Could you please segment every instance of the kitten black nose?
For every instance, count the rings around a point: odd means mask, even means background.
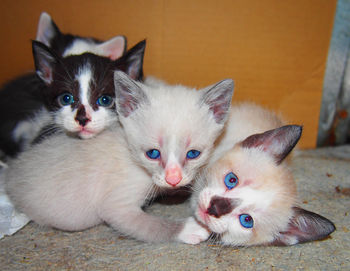
[[[84,106],[82,105],[80,105],[77,111],[77,113],[75,117],[75,119],[80,125],[84,127],[90,120],[86,115],[86,111]]]
[[[217,218],[221,216],[229,213],[240,204],[240,200],[236,199],[232,199],[216,196],[214,196],[211,200],[208,208],[207,211],[208,214]]]

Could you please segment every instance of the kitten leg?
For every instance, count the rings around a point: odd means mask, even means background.
[[[208,239],[210,232],[205,228],[200,225],[193,217],[189,217],[184,224],[184,226],[180,233],[178,234],[177,239],[181,242],[189,244],[197,244]]]
[[[104,221],[115,229],[139,240],[151,242],[163,242],[178,241],[191,244],[196,244],[206,239],[209,235],[209,233],[205,233],[202,227],[195,223],[193,217],[185,221],[173,221],[163,218],[154,216],[146,213],[139,208],[125,210],[125,205],[124,210],[120,211],[109,208],[102,211],[101,216]]]

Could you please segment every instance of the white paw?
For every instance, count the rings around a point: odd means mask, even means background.
[[[193,217],[189,217],[184,224],[184,227],[177,237],[179,241],[189,244],[197,244],[203,241],[207,240],[210,234],[207,229],[206,229],[199,224],[198,223]]]

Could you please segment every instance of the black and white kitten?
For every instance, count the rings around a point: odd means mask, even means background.
[[[63,58],[59,56],[41,42],[33,41],[33,53],[37,74],[45,85],[41,87],[42,93],[46,107],[51,114],[47,114],[46,110],[40,112],[35,120],[36,125],[41,125],[37,119],[45,119],[48,123],[72,136],[76,136],[83,139],[87,139],[96,135],[117,121],[117,117],[114,108],[115,93],[113,82],[113,72],[116,70],[121,70],[137,81],[143,78],[142,69],[143,57],[146,42],[142,41],[136,45],[120,58],[114,61],[108,58],[89,53],[68,56]],[[51,132],[53,128],[50,125],[48,129],[43,131],[44,135],[47,131]]]
[[[29,73],[15,79],[4,85],[0,91],[0,154],[13,156],[23,149],[24,145],[28,144],[38,133],[43,125],[34,125],[32,121],[35,117],[39,124],[47,122],[47,115],[42,114],[39,119],[38,114],[43,108],[44,101],[41,92],[42,88],[46,86],[35,73]],[[63,34],[47,13],[42,13],[39,22],[36,39],[51,47],[56,54],[60,56],[66,56],[76,54],[81,54],[85,52],[90,52],[102,56],[106,56],[113,60],[123,55],[126,47],[126,39],[122,36],[117,36],[109,40],[104,42],[91,38],[85,38],[68,34]]]

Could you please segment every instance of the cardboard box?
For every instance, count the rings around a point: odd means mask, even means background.
[[[30,39],[35,38],[38,20],[41,12],[45,11],[49,13],[62,31],[105,39],[121,34],[127,36],[129,47],[147,37],[147,44],[144,70],[146,75],[154,75],[170,82],[198,87],[202,87],[225,78],[234,78],[236,85],[234,100],[251,100],[280,112],[292,123],[304,125],[304,133],[299,145],[303,148],[315,148],[324,73],[336,4],[336,0],[257,0],[245,1],[231,0],[211,1],[159,0],[109,1],[77,0],[73,1],[47,0],[18,1],[2,0],[0,6],[2,13],[0,17],[1,28],[0,36],[1,42],[0,83],[33,68]]]

